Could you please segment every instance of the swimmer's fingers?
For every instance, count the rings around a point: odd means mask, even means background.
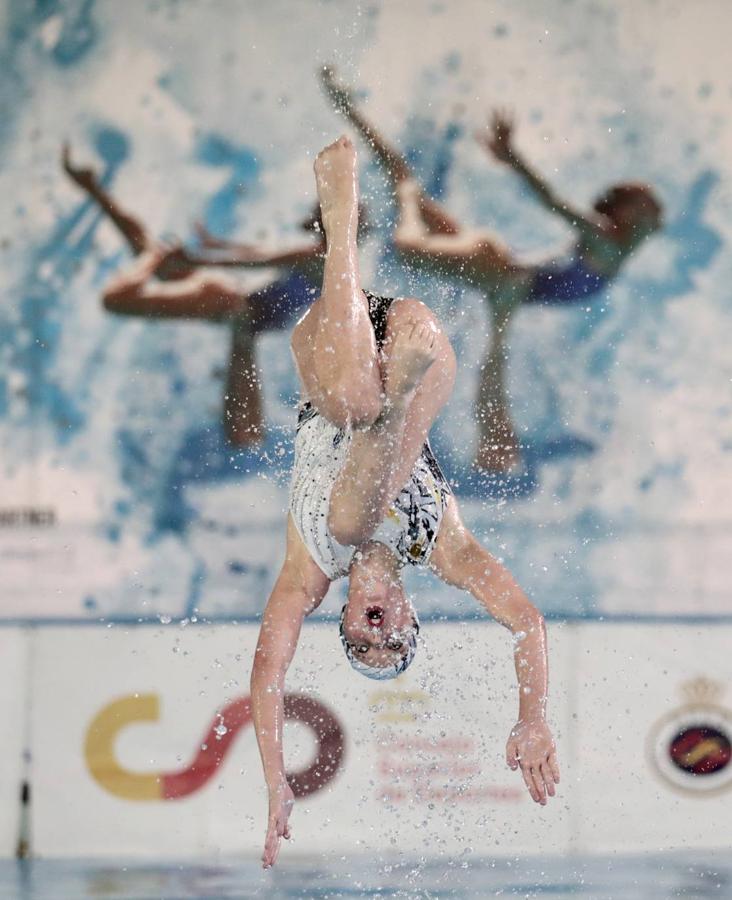
[[[543,806],[546,802],[546,791],[543,779],[540,770],[539,764],[521,760],[521,768],[525,783],[533,800]]]
[[[517,742],[514,738],[510,738],[507,744],[506,753],[506,760],[508,767],[515,771],[519,767],[518,752],[518,747]]]
[[[515,124],[515,115],[512,109],[508,107],[503,107],[499,108],[496,108],[493,113],[493,127],[509,133],[512,131]]]
[[[539,766],[540,774],[546,789],[546,793],[551,797],[554,797],[556,792],[554,778],[547,761],[543,761]]]
[[[541,796],[532,776],[531,767],[525,761],[521,760],[520,765],[521,773],[525,784],[533,800],[538,803]]]
[[[281,845],[281,839],[284,838],[288,840],[291,838],[291,832],[288,820],[288,814],[280,814],[270,818],[267,833],[265,840],[265,847],[262,857],[263,867],[268,868],[274,865],[278,857]]]
[[[262,858],[263,867],[266,868],[273,866],[279,853],[280,843],[280,836],[278,833],[278,827],[277,817],[270,817]]]
[[[529,767],[531,778],[538,796],[538,801],[541,805],[545,805],[547,801],[547,789],[542,775],[540,762],[538,761],[531,764]]]
[[[559,784],[560,780],[560,771],[558,763],[556,758],[556,754],[553,750],[548,756],[547,763],[552,775],[555,784]]]

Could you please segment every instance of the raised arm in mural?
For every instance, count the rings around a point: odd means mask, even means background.
[[[587,212],[580,212],[561,200],[529,166],[513,146],[513,120],[504,113],[495,113],[486,130],[477,135],[480,142],[495,158],[507,164],[525,180],[548,209],[568,222],[577,233],[570,254],[538,265],[524,264],[492,234],[464,229],[432,200],[415,180],[404,158],[384,140],[358,109],[349,91],[339,83],[332,69],[326,68],[322,74],[323,84],[332,101],[367,142],[393,182],[398,205],[398,220],[394,237],[396,247],[411,264],[451,278],[483,292],[488,301],[492,325],[490,343],[482,365],[476,407],[479,438],[475,463],[485,470],[508,471],[519,462],[520,450],[510,411],[506,387],[508,330],[513,314],[524,304],[564,305],[588,300],[608,286],[632,252],[662,225],[662,207],[650,186],[636,182],[620,183],[608,189]]]
[[[348,596],[340,618],[340,638],[352,668],[371,679],[390,679],[407,669],[415,654],[419,628],[417,614],[404,590],[401,576],[404,565],[427,565],[447,583],[468,591],[514,635],[516,672],[520,688],[519,717],[507,743],[507,764],[520,770],[533,800],[543,804],[559,779],[553,739],[545,720],[547,689],[547,653],[543,618],[509,574],[463,526],[457,503],[430,448],[427,433],[452,391],[456,365],[453,351],[436,317],[419,300],[376,296],[361,288],[356,237],[358,213],[356,155],[352,142],[343,137],[322,151],[314,164],[327,247],[321,295],[293,330],[292,343],[302,394],[297,430],[284,563],[264,611],[251,677],[253,715],[269,797],[269,816],[263,859],[266,868],[276,861],[282,836],[287,838],[294,795],[286,781],[282,746],[285,677],[296,648],[303,619],[321,603],[332,581],[348,576]]]
[[[73,164],[69,148],[64,147],[62,163],[68,176],[92,198],[116,226],[138,259],[130,270],[114,278],[104,291],[103,302],[106,309],[114,314],[152,318],[194,319],[226,323],[231,328],[231,343],[223,405],[223,424],[228,440],[237,447],[260,443],[264,433],[262,401],[256,356],[256,339],[263,331],[289,328],[316,296],[322,276],[324,246],[318,220],[310,216],[302,225],[317,238],[291,250],[271,252],[247,245],[204,246],[203,252],[191,251],[180,245],[164,245],[154,239],[141,221],[124,209],[102,186],[94,170]],[[276,279],[259,291],[248,293],[229,278],[202,270],[212,267],[264,267],[279,270]]]

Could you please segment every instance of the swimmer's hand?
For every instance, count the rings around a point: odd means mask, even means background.
[[[292,811],[294,803],[294,793],[286,782],[271,790],[269,794],[269,813],[268,826],[262,858],[263,868],[270,868],[276,861],[279,853],[281,838],[289,839],[291,835],[289,825],[289,817]]]
[[[534,802],[546,805],[547,795],[553,797],[555,793],[555,785],[559,783],[560,777],[555,744],[549,728],[543,718],[528,720],[519,720],[511,731],[506,748],[506,759],[508,765],[513,771],[520,767],[527,788]]]
[[[495,110],[488,124],[484,130],[476,132],[476,140],[500,162],[511,163],[515,157],[513,145],[513,136],[515,121],[513,116],[508,110]]]

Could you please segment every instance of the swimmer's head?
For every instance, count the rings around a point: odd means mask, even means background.
[[[370,543],[356,553],[349,575],[348,599],[342,610],[340,624],[340,636],[346,654],[353,668],[365,676],[376,679],[388,679],[396,677],[410,665],[414,657],[419,626],[416,613],[404,590],[395,557],[383,544]]]
[[[616,226],[625,231],[631,231],[642,237],[647,236],[660,229],[663,224],[663,205],[655,192],[649,185],[638,182],[627,182],[614,185],[595,201],[594,209],[614,222]]]
[[[300,223],[300,228],[307,232],[313,232],[325,240],[325,235],[321,215],[320,204],[316,203],[311,211]],[[368,216],[368,209],[364,203],[359,202],[358,207],[358,229],[357,236],[358,240],[364,239],[369,233],[371,228]]]

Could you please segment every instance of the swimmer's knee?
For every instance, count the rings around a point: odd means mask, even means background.
[[[381,414],[383,403],[381,396],[374,391],[363,390],[355,392],[352,384],[344,385],[337,387],[330,391],[325,403],[321,404],[319,411],[333,424],[339,428],[351,427],[355,429],[361,429],[366,428],[374,424]]]
[[[386,339],[385,343],[392,339],[400,332],[410,330],[415,323],[430,323],[438,334],[443,334],[441,323],[430,308],[420,300],[413,298],[399,298],[392,303],[388,313]]]
[[[108,312],[119,315],[123,315],[129,312],[130,305],[139,298],[139,292],[131,289],[119,289],[109,288],[102,296],[102,307]]]

